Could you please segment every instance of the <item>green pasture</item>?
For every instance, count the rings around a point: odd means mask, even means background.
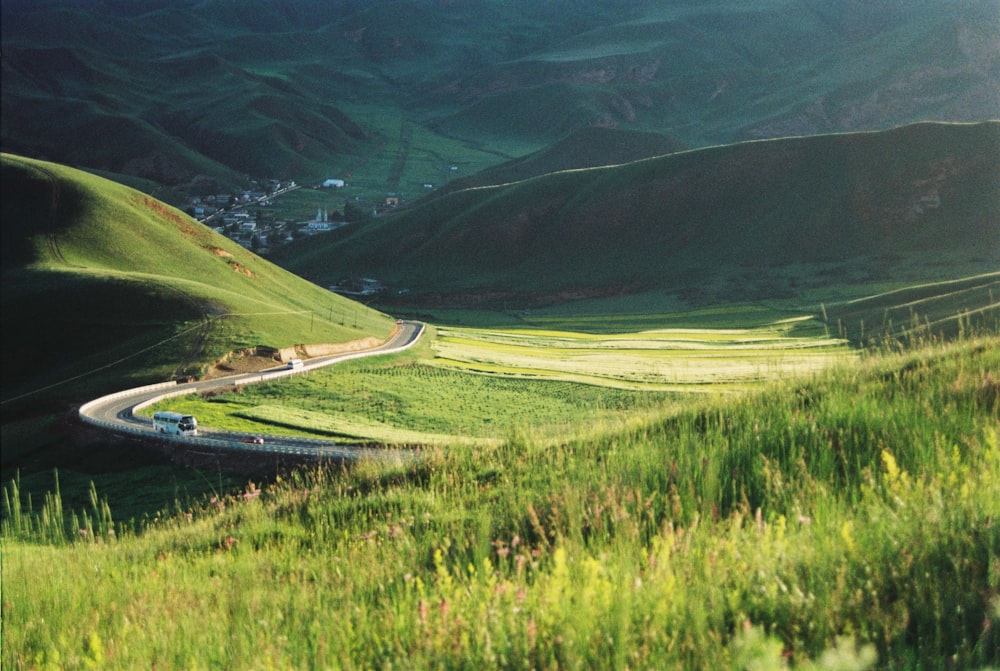
[[[363,155],[332,157],[331,177],[345,178],[347,185],[343,191],[346,195],[373,204],[382,202],[390,193],[399,196],[402,201],[413,201],[429,193],[426,183],[437,189],[456,178],[465,177],[502,162],[538,149],[538,145],[505,141],[489,147],[470,140],[454,139],[429,128],[425,123],[394,107],[348,103],[341,106],[347,114],[376,138]]]
[[[251,432],[329,436],[345,440],[400,445],[452,445],[489,443],[519,432],[544,440],[563,440],[585,432],[617,430],[641,417],[662,416],[676,410],[690,392],[710,395],[746,391],[766,381],[813,376],[825,368],[854,359],[842,341],[821,337],[796,337],[788,334],[796,319],[750,328],[707,329],[675,328],[608,334],[517,328],[474,329],[438,326],[430,331],[425,342],[412,353],[343,364],[284,381],[248,386],[225,394],[169,400],[147,410],[168,409],[195,414],[202,425]]]
[[[441,364],[495,374],[524,375],[555,379],[568,378],[593,384],[677,391],[714,391],[740,389],[751,383],[769,379],[814,373],[849,355],[842,341],[818,337],[802,338],[789,336],[782,327],[792,321],[754,329],[717,329],[667,328],[649,331],[600,335],[560,331],[463,329],[439,327],[434,346],[436,357]]]
[[[319,436],[374,444],[440,446],[489,445],[515,434],[531,435],[547,442],[567,439],[579,433],[586,422],[588,432],[599,426],[602,431],[619,430],[640,416],[662,415],[674,406],[671,394],[578,383],[571,379],[527,379],[511,376],[489,376],[437,365],[435,361],[403,354],[360,362],[349,362],[284,381],[250,386],[207,398],[187,397],[165,400],[145,412],[168,409],[195,414],[202,425],[249,432]]]

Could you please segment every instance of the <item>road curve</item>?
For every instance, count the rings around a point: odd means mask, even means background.
[[[424,332],[424,324],[413,321],[398,321],[398,327],[388,341],[375,348],[309,359],[302,368],[292,369],[283,366],[252,373],[184,383],[168,382],[131,389],[101,397],[82,405],[78,415],[85,423],[110,431],[203,446],[212,450],[239,450],[296,456],[341,459],[352,459],[388,455],[387,451],[342,444],[330,441],[282,436],[264,436],[263,444],[245,443],[246,438],[259,435],[221,431],[199,426],[199,435],[194,437],[154,434],[151,420],[134,415],[135,411],[165,398],[276,380],[287,376],[304,374],[316,369],[349,360],[403,351],[413,346]]]

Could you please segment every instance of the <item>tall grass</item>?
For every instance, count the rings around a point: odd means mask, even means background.
[[[502,443],[477,449],[432,449],[407,464],[363,463],[349,470],[324,468],[293,473],[262,490],[252,483],[236,495],[214,498],[180,515],[160,517],[137,533],[119,533],[115,543],[64,542],[34,530],[39,513],[20,512],[20,526],[4,525],[4,666],[12,668],[375,668],[800,668],[971,669],[1000,664],[1000,380],[1000,337],[868,357],[804,383],[782,383],[736,399],[701,401],[697,408],[629,430],[546,446],[514,431]]]
[[[100,498],[92,482],[89,494],[90,508],[79,512],[64,510],[58,475],[56,470],[53,491],[45,494],[41,506],[36,510],[32,504],[31,495],[22,498],[19,474],[3,490],[3,520],[0,524],[0,534],[3,538],[45,542],[55,545],[61,545],[79,538],[85,540],[112,540],[116,537],[115,524],[107,499]]]

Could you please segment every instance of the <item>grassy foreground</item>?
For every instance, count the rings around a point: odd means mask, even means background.
[[[496,445],[428,451],[406,465],[364,463],[350,471],[319,470],[295,474],[262,490],[250,483],[240,495],[215,499],[185,513],[160,517],[141,530],[119,528],[95,491],[90,512],[65,512],[54,494],[38,514],[28,514],[14,483],[5,488],[3,531],[3,668],[665,668],[684,669],[807,668],[966,669],[1000,664],[1000,380],[1000,338],[992,337],[859,361],[830,370],[812,382],[781,383],[726,401],[707,401],[679,415],[616,434],[546,446],[516,436]]]

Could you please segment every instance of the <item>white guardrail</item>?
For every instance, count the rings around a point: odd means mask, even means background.
[[[120,399],[144,395],[162,390],[163,394],[157,394],[129,408],[130,414],[168,398],[228,387],[270,381],[294,375],[301,375],[320,368],[355,359],[400,352],[414,346],[424,332],[425,324],[419,324],[417,332],[409,342],[399,348],[366,350],[337,356],[328,361],[307,364],[298,369],[278,370],[257,375],[242,376],[214,387],[192,391],[186,384],[173,381],[153,384],[121,391],[101,397],[83,404],[78,411],[80,419],[89,425],[111,431],[193,445],[198,445],[220,450],[238,450],[265,453],[306,456],[333,456],[345,458],[357,457],[356,448],[318,439],[296,437],[295,442],[307,444],[298,446],[246,443],[241,440],[228,440],[157,433],[143,420],[126,421],[121,419],[111,422],[93,416],[93,410]]]

